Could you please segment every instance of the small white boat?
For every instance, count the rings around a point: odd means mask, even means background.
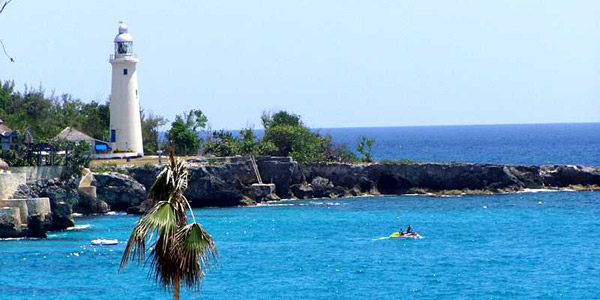
[[[412,239],[421,239],[424,237],[420,236],[417,232],[406,233],[400,232],[394,232],[388,237],[393,238]]]
[[[97,246],[101,246],[116,245],[118,244],[118,240],[116,239],[96,239],[91,241],[91,244]]]

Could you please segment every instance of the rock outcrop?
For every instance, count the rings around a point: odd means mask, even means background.
[[[13,207],[2,207],[0,210],[0,237],[5,238],[11,238],[24,236],[24,231],[26,227],[22,225],[21,216],[19,208]]]
[[[89,169],[85,168],[82,171],[82,176],[79,182],[78,190],[79,194],[79,201],[77,205],[77,212],[87,215],[94,214],[104,214],[109,212],[110,208],[108,204],[104,201],[97,198],[97,187],[93,185],[94,181],[94,175]]]
[[[271,184],[264,184],[255,183],[250,186],[245,192],[244,194],[249,198],[256,202],[273,201],[280,200],[279,196],[277,196],[276,191],[276,185],[271,183]]]
[[[18,190],[13,197],[26,199],[29,198],[49,198],[51,214],[44,222],[49,223],[48,230],[62,230],[75,225],[74,220],[72,215],[74,207],[77,207],[80,197],[77,187],[78,178],[74,177],[69,177],[71,178],[43,180],[36,181],[20,185]]]
[[[584,188],[595,189],[600,185],[600,168],[573,166],[520,166],[465,163],[374,164],[356,165],[337,163],[309,164],[305,171],[307,181],[322,178],[328,178],[335,187],[340,186],[348,190],[354,189],[363,193],[373,194],[436,193],[441,194],[449,192],[461,191],[465,193],[491,193],[516,191],[528,188],[533,189],[547,188],[552,189],[579,186]]]
[[[108,172],[106,173],[94,174],[94,179],[92,185],[96,187],[97,200],[104,202],[113,210],[122,211],[126,211],[128,208],[139,205],[145,200],[146,194],[146,190],[144,186],[130,176],[114,172]]]
[[[194,207],[218,206],[222,207],[248,205],[263,201],[272,201],[278,198],[307,198],[416,193],[433,195],[446,194],[484,194],[543,188],[552,189],[564,188],[585,189],[600,189],[600,168],[573,166],[520,166],[470,163],[417,163],[409,164],[401,163],[379,164],[314,163],[301,166],[296,162],[286,157],[258,157],[256,160],[260,174],[264,182],[274,184],[274,193],[269,193],[264,186],[259,189],[256,185],[257,181],[251,161],[248,157],[233,157],[229,158],[203,159],[188,160],[188,168],[190,175],[189,187],[185,195]],[[129,175],[148,189],[161,168],[144,166],[123,168],[118,171]],[[131,210],[139,213],[143,212],[143,206]]]
[[[50,201],[48,198],[34,198],[30,199],[16,199],[0,200],[0,238],[15,237],[34,237],[41,238],[46,237],[46,232],[53,229]]]
[[[265,185],[257,185],[258,181],[252,162],[248,157],[188,159],[189,184],[186,196],[193,207],[217,206],[222,207],[249,205],[263,201],[272,201],[282,198],[306,198],[415,193],[432,195],[447,194],[482,194],[517,191],[529,188],[534,189],[545,188],[549,189],[570,188],[580,190],[600,190],[600,168],[558,165],[544,166],[520,166],[470,163],[406,163],[372,164],[314,163],[301,166],[289,157],[256,157],[256,163]],[[106,207],[93,207],[93,203],[105,203],[113,210],[127,211],[131,213],[143,213],[146,208],[145,194],[162,168],[158,166],[132,166],[115,168],[113,172],[94,174],[92,185],[96,187],[97,200],[91,204],[85,204],[91,200],[80,194],[67,191],[71,183],[49,182],[42,195],[46,195],[56,202],[72,203],[76,199],[75,209],[81,211],[85,207],[91,207],[89,211],[105,211]]]
[[[250,205],[264,201],[275,201],[281,198],[307,198],[416,193],[432,195],[449,194],[479,194],[511,192],[527,189],[547,189],[600,190],[600,168],[568,165],[524,166],[466,163],[411,163],[371,164],[317,163],[301,165],[287,157],[256,157],[256,165],[264,183],[260,184],[254,165],[249,157],[188,159],[189,181],[186,196],[193,207],[217,206],[222,207]],[[145,194],[162,168],[158,166],[115,167],[112,172],[96,174],[84,172],[83,177],[75,177],[39,180],[12,186],[13,198],[22,199],[23,202],[7,202],[0,206],[0,237],[44,237],[47,230],[60,230],[74,226],[73,212],[88,214],[106,213],[109,209],[141,214],[149,207]],[[47,197],[44,203],[37,198]]]

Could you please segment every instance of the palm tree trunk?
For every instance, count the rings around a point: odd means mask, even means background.
[[[175,277],[174,279],[173,286],[174,290],[173,297],[174,300],[180,300],[180,282],[179,277]]]

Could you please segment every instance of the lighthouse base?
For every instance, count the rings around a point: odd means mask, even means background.
[[[126,152],[122,153],[109,153],[97,154],[91,155],[92,159],[120,159],[135,158],[139,158],[144,156],[144,154],[142,153],[129,152]]]

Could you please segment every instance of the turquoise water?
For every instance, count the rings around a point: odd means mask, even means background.
[[[483,196],[433,198],[418,196],[397,196],[298,201],[285,201],[273,206],[195,210],[196,215],[213,235],[220,254],[220,265],[206,277],[199,299],[554,299],[596,299],[600,290],[600,193],[547,192]],[[117,272],[124,245],[109,247],[90,247],[90,240],[97,238],[114,238],[125,241],[137,217],[131,216],[79,217],[76,223],[91,225],[88,229],[56,233],[46,240],[0,241],[0,300],[23,299],[170,299],[169,295],[149,281],[143,268],[132,265],[122,273]],[[409,223],[425,238],[421,240],[381,239]]]

